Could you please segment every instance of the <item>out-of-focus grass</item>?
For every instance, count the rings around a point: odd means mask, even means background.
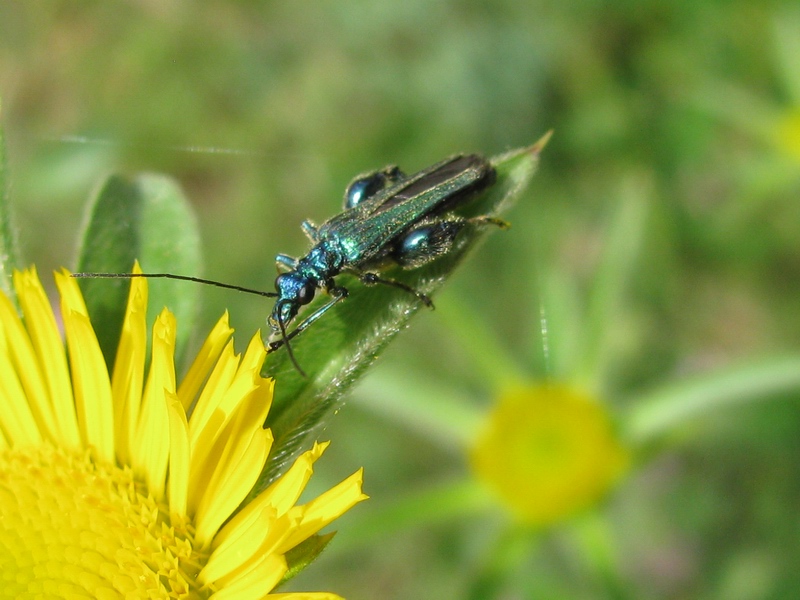
[[[494,236],[437,301],[437,312],[421,315],[360,392],[423,405],[425,394],[438,389],[464,405],[487,406],[496,388],[493,363],[529,377],[577,373],[619,410],[629,410],[641,391],[720,368],[798,352],[800,333],[800,172],[798,14],[789,2],[581,2],[303,3],[62,2],[0,4],[0,82],[13,203],[20,218],[22,248],[41,271],[71,265],[83,205],[96,182],[109,171],[162,171],[178,177],[200,215],[208,278],[270,289],[275,253],[301,254],[307,246],[298,224],[303,219],[323,220],[338,210],[344,185],[359,172],[394,162],[411,171],[460,150],[492,154],[531,143],[549,128],[556,129],[530,193],[511,213],[512,230]],[[796,394],[765,404],[728,408],[675,433],[674,447],[623,485],[609,501],[603,522],[622,566],[614,587],[585,564],[593,526],[555,528],[526,549],[515,568],[501,573],[510,597],[602,597],[614,589],[617,596],[728,598],[792,597],[800,588],[797,572],[800,410]],[[486,515],[391,535],[367,548],[327,553],[303,578],[303,588],[335,589],[351,598],[482,597],[469,578],[485,564],[500,517]],[[381,500],[464,473],[464,459],[443,431],[373,410],[357,395],[325,432],[335,439],[330,481],[365,464],[367,493]],[[191,290],[204,295],[206,324],[229,307],[233,326],[245,332],[262,326],[268,307],[261,301],[212,290]],[[626,218],[638,224],[625,234]]]

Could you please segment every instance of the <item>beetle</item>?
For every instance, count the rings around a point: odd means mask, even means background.
[[[301,228],[313,244],[308,253],[299,259],[283,254],[277,254],[276,263],[281,272],[275,282],[277,299],[268,320],[273,333],[269,346],[272,351],[284,344],[292,355],[288,342],[306,329],[332,307],[348,296],[348,289],[336,283],[336,276],[343,272],[351,273],[367,285],[383,284],[399,288],[413,294],[427,306],[432,307],[431,298],[399,281],[382,277],[379,273],[392,263],[406,269],[418,268],[447,253],[452,247],[460,231],[468,224],[494,224],[506,228],[506,222],[489,216],[467,218],[456,215],[453,211],[496,182],[496,173],[489,161],[476,154],[454,156],[408,177],[396,165],[356,177],[347,187],[344,198],[344,210],[318,226],[310,221],[303,221]],[[311,302],[320,288],[331,298],[308,316],[291,331],[287,331],[288,325],[294,321],[301,307]]]

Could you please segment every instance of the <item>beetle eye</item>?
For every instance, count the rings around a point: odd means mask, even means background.
[[[297,297],[297,302],[301,305],[305,305],[311,302],[315,295],[316,287],[311,283],[307,283],[298,290]]]

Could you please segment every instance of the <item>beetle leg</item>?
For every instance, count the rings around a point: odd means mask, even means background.
[[[487,215],[483,215],[476,217],[470,218],[469,221],[471,224],[480,225],[493,225],[497,226],[502,229],[509,229],[511,225],[508,221],[498,218]]]
[[[296,258],[283,254],[278,254],[275,260],[278,273],[291,271],[296,269],[298,261]]]
[[[434,308],[433,302],[428,296],[401,282],[391,279],[383,278],[374,273],[368,272],[356,272],[357,275],[362,282],[366,285],[374,285],[379,284],[386,285],[400,289],[415,295],[423,304],[432,309]]]
[[[337,303],[348,296],[348,289],[341,287],[332,287],[327,291],[330,296],[330,300],[307,317],[285,336],[269,342],[269,352],[276,350],[286,342],[294,338],[320,318],[331,308]]]
[[[318,242],[318,228],[312,221],[308,220],[304,220],[301,224],[301,228],[306,236],[314,243]]]

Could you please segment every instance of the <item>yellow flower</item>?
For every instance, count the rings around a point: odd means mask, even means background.
[[[628,454],[614,432],[607,414],[602,405],[576,390],[566,386],[543,385],[507,391],[498,402],[473,450],[472,463],[477,476],[496,492],[521,521],[534,525],[545,525],[569,516],[576,511],[589,506],[600,498],[620,476],[628,462]]]
[[[109,375],[77,284],[66,271],[56,274],[66,341],[66,354],[54,315],[34,269],[13,275],[22,319],[9,298],[0,293],[0,597],[141,598],[289,599],[336,598],[334,594],[269,594],[287,573],[286,554],[364,498],[361,471],[306,504],[296,504],[327,444],[317,444],[247,506],[236,512],[258,479],[272,446],[271,431],[262,427],[270,407],[273,383],[259,374],[266,353],[259,334],[255,335],[243,356],[235,356],[226,314],[213,328],[184,380],[177,386],[173,360],[176,326],[174,315],[164,310],[153,325],[151,358],[146,368],[146,279],[133,279],[113,375]]]

